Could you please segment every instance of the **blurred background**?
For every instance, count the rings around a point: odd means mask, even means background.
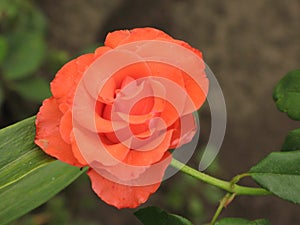
[[[228,114],[227,132],[218,158],[208,170],[209,173],[225,179],[230,179],[236,174],[245,172],[271,151],[279,150],[288,131],[300,125],[277,110],[272,99],[272,92],[276,83],[289,71],[300,67],[300,1],[296,0],[283,1],[279,0],[232,0],[228,1],[208,0],[87,0],[63,0],[59,1],[45,0],[0,0],[0,128],[37,113],[43,99],[49,96],[49,83],[54,77],[57,70],[67,61],[85,52],[90,52],[103,42],[106,35],[109,31],[139,27],[152,26],[163,30],[175,38],[184,40],[202,51],[206,62],[214,72],[223,90],[226,102]],[[91,190],[87,176],[83,176],[47,203],[12,224],[17,225],[62,225],[66,224],[107,225],[140,224],[132,214],[135,210],[117,210],[100,201]],[[146,204],[159,206],[170,212],[183,215],[198,225],[210,220],[224,192],[180,174],[178,174],[163,183],[158,192],[152,196]],[[242,197],[237,198],[221,215],[221,217],[244,217],[249,219],[268,218],[272,225],[293,225],[300,224],[300,207],[273,197]],[[210,114],[207,104],[201,112],[201,139],[204,146],[210,131]],[[202,152],[196,152],[190,164],[197,169]],[[247,179],[241,183],[254,185]]]

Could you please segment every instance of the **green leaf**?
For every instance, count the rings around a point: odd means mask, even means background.
[[[30,79],[26,79],[22,81],[18,81],[14,82],[13,89],[17,92],[18,92],[20,96],[29,100],[40,102],[46,98],[50,97],[51,95],[50,91],[49,82],[44,79],[40,77],[34,77]]]
[[[180,216],[172,214],[170,214],[159,208],[157,207],[151,206],[141,209],[140,209],[134,213],[137,218],[145,225],[193,225],[191,222],[184,218]]]
[[[300,70],[295,70],[293,71],[288,73],[285,77],[280,80],[276,87],[274,92],[273,97],[276,102],[277,108],[283,112],[286,112],[291,119],[296,120],[300,120]]]
[[[44,57],[45,51],[45,42],[42,35],[32,32],[17,32],[19,33],[14,33],[8,36],[8,41],[9,45],[8,52],[7,56],[3,62],[2,68],[5,77],[9,80],[21,79],[30,75],[34,72],[40,67]]]
[[[300,151],[280,152],[274,152],[270,154],[264,159],[255,166],[250,169],[250,174],[255,181],[263,187],[267,189],[274,194],[281,198],[295,203],[300,204]]]
[[[245,219],[239,218],[224,218],[215,223],[215,225],[270,225],[269,221],[268,221],[264,219],[259,219],[254,221],[250,221]]]
[[[289,151],[300,150],[300,128],[289,132],[286,138],[285,139],[284,143],[282,147],[282,151]]]
[[[45,16],[44,15],[41,10],[33,5],[30,5],[30,9],[26,16],[27,16],[27,22],[26,24],[23,17],[22,21],[21,19],[18,25],[21,26],[23,26],[23,29],[28,31],[29,32],[34,32],[38,34],[44,35],[46,31],[46,25],[47,25]],[[21,24],[22,22],[23,20],[23,24]]]
[[[16,124],[0,130],[0,200],[0,224],[6,224],[30,211],[48,200],[68,185],[84,172],[77,168],[53,159],[42,152],[33,142],[35,134],[34,117],[31,117]]]

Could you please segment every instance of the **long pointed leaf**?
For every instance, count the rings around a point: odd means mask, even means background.
[[[6,224],[23,215],[42,204],[48,200],[68,185],[84,172],[77,168],[55,160],[42,152],[33,142],[35,133],[34,116],[8,127],[0,130],[0,224]]]

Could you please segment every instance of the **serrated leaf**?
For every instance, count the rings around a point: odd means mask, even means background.
[[[53,159],[42,152],[33,142],[35,134],[34,117],[33,117],[3,129],[0,132],[0,200],[0,224],[6,224],[30,211],[48,200],[68,185],[84,172],[77,168]]]
[[[245,219],[239,218],[224,218],[215,223],[215,225],[270,225],[269,221],[264,219],[259,219],[254,221],[250,221]]]
[[[40,102],[46,98],[50,97],[51,93],[50,92],[50,87],[49,82],[44,79],[40,77],[32,77],[34,78],[27,79],[23,81],[18,81],[14,82],[13,89],[22,97],[32,101]]]
[[[24,78],[30,75],[38,69],[42,62],[45,54],[45,43],[43,38],[40,34],[32,32],[18,32],[8,36],[8,41],[9,45],[7,57],[3,60],[2,67],[3,73],[6,79],[10,80],[14,80]]]
[[[300,150],[296,151],[286,152],[274,152],[270,154],[256,165],[250,169],[250,174],[257,183],[271,192],[281,198],[295,203],[300,204]]]
[[[151,206],[147,207],[139,210],[134,213],[137,218],[145,225],[193,225],[192,222],[191,222],[184,218],[180,216],[174,214],[170,214],[163,210],[157,207]]]
[[[296,71],[289,72],[285,77],[280,80],[276,87],[274,92],[273,97],[276,103],[277,108],[283,112],[286,112],[291,119],[296,120],[300,120],[300,70],[294,70]]]
[[[300,150],[300,128],[289,132],[286,138],[285,139],[284,143],[282,147],[282,151],[289,151]]]

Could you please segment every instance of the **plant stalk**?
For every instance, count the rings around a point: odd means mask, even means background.
[[[236,195],[255,195],[259,196],[272,195],[272,193],[262,188],[249,187],[238,185],[234,183],[226,181],[216,178],[204,173],[194,169],[188,166],[173,158],[171,164],[173,167],[178,169],[184,173],[204,182],[210,184],[226,191],[230,193],[232,193]]]

